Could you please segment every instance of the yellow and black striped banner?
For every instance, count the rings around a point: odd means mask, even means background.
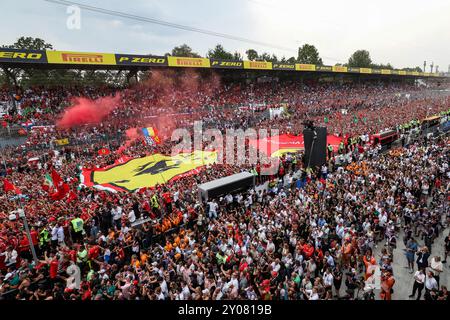
[[[275,62],[261,61],[244,61],[185,57],[141,55],[87,52],[59,51],[48,50],[44,51],[34,50],[27,50],[11,48],[0,48],[0,66],[5,67],[14,67],[25,63],[30,64],[48,64],[69,65],[72,67],[88,65],[91,66],[106,66],[111,67],[115,66],[130,67],[134,66],[141,67],[175,67],[208,68],[239,69],[297,71],[317,72],[352,73],[382,75],[394,75],[420,77],[439,77],[445,75],[434,73],[399,70],[364,68],[340,66],[329,66],[309,64]]]

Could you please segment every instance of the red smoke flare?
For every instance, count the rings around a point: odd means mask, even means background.
[[[98,124],[116,108],[118,107],[120,96],[118,93],[115,97],[109,96],[93,100],[85,98],[77,98],[73,100],[73,105],[65,110],[61,118],[56,122],[56,126],[62,128],[70,128],[89,124],[91,125]]]
[[[122,154],[134,141],[138,140],[141,136],[140,131],[141,133],[140,129],[136,128],[130,128],[126,130],[125,133],[127,140],[126,140],[124,145],[123,145],[116,151],[118,154]]]

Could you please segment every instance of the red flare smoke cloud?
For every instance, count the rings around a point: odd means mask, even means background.
[[[118,93],[115,97],[109,96],[93,100],[85,98],[77,98],[73,100],[73,105],[65,110],[61,118],[56,122],[56,126],[62,128],[70,128],[88,124],[92,125],[100,123],[105,118],[116,108],[117,108],[120,100],[120,96]]]
[[[116,151],[118,154],[122,154],[132,143],[141,137],[140,130],[139,128],[130,128],[126,130],[125,133],[127,140],[126,140],[124,145],[123,145]]]

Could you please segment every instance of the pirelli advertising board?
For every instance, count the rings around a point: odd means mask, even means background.
[[[324,71],[331,72],[333,71],[332,66],[325,66],[321,65],[323,66],[316,66],[316,70],[319,71]]]
[[[268,70],[272,70],[272,62],[260,61],[243,61],[244,65],[244,69],[255,69]]]
[[[166,66],[168,65],[166,57],[160,56],[137,55],[133,55],[129,54],[130,55],[120,54],[115,54],[115,58],[116,62],[117,65],[138,66]]]
[[[372,69],[370,68],[359,68],[359,72],[362,73],[366,74],[370,74],[372,73]]]
[[[296,70],[296,66],[295,64],[285,63],[281,63],[275,62],[271,64],[273,65],[272,66],[273,70],[289,70],[294,71]]]
[[[244,68],[243,61],[236,61],[226,60],[214,59],[210,59],[210,62],[211,68],[216,68],[235,69],[242,69]]]
[[[324,72],[347,73],[372,74],[410,76],[440,77],[439,73],[433,73],[397,70],[347,67],[343,66],[323,66],[308,64],[256,61],[245,61],[184,57],[173,57],[127,54],[100,53],[92,52],[54,51],[25,50],[23,49],[0,48],[0,64],[4,65],[19,64],[25,63],[30,64],[57,64],[79,66],[87,65],[120,66],[165,67],[215,68],[232,69],[280,70],[287,71],[305,71],[312,72],[319,71]]]
[[[0,48],[0,62],[15,63],[47,63],[46,51],[21,50],[19,49]]]
[[[201,68],[210,68],[210,60],[206,58],[197,58],[179,57],[169,56],[168,59],[168,64],[169,66],[178,67],[182,67]]]
[[[333,66],[332,69],[333,72],[342,72],[346,73],[347,71],[347,67],[341,66]]]
[[[93,53],[83,52],[61,51],[46,51],[48,63],[63,64],[89,65],[116,65],[115,55],[108,53]]]
[[[316,65],[312,64],[295,64],[296,70],[299,71],[316,71]]]

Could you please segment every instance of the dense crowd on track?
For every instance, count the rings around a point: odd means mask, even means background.
[[[393,252],[403,240],[405,248],[405,262],[411,273],[411,298],[431,300],[448,300],[447,288],[439,282],[450,247],[448,200],[450,175],[449,163],[450,139],[444,135],[434,138],[420,137],[410,143],[387,152],[360,137],[388,129],[398,130],[400,125],[450,110],[450,95],[416,85],[393,83],[369,83],[353,84],[282,82],[211,85],[205,80],[194,89],[190,85],[170,93],[158,86],[137,86],[128,88],[92,87],[64,88],[0,88],[0,105],[7,106],[8,112],[0,121],[4,129],[28,123],[41,129],[28,130],[24,145],[2,148],[0,155],[0,176],[4,182],[0,194],[0,299],[49,300],[214,300],[237,299],[289,300],[372,299],[396,299],[395,285],[398,280],[393,268]],[[170,131],[181,126],[191,127],[194,120],[202,120],[205,126],[219,128],[277,128],[282,133],[301,134],[306,118],[327,127],[329,132],[345,138],[341,148],[332,155],[323,167],[304,168],[300,153],[284,155],[280,160],[277,172],[270,176],[256,175],[257,184],[265,186],[203,202],[198,199],[197,184],[255,168],[251,165],[212,164],[201,168],[198,174],[132,193],[107,191],[79,186],[80,168],[101,167],[112,164],[121,156],[138,157],[154,153],[169,154],[174,142],[170,141]],[[99,124],[66,129],[54,127],[55,122],[77,97],[96,98],[119,94],[119,106]],[[150,148],[139,139],[123,148],[128,127],[155,126],[161,133],[164,143]],[[67,198],[53,200],[43,186],[46,174],[56,171],[71,190]],[[22,220],[17,214],[14,220],[10,215],[23,207],[38,260],[34,262]],[[445,235],[445,256],[435,255],[436,239]],[[283,115],[270,119],[267,114],[270,108],[285,107]],[[74,282],[73,266],[79,267],[81,284]],[[69,138],[69,145],[57,147],[53,140]],[[105,147],[112,152],[103,156],[97,152]],[[5,179],[22,192],[7,187]]]

